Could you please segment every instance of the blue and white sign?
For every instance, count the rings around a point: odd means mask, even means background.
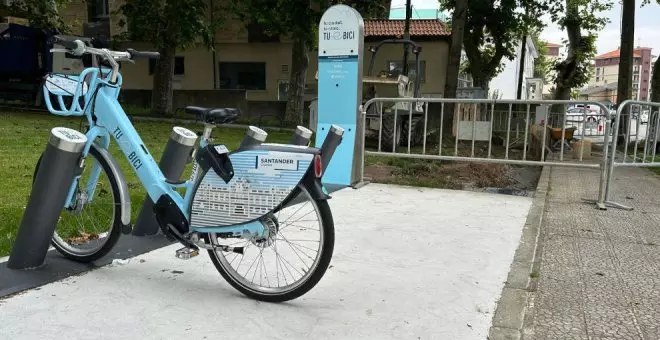
[[[344,5],[336,5],[329,8],[323,15],[319,26],[318,71],[318,118],[316,140],[316,146],[320,147],[326,137],[331,125],[336,124],[344,129],[343,140],[335,152],[329,165],[323,177],[324,184],[344,185],[349,186],[354,185],[361,178],[358,174],[362,153],[362,132],[362,120],[358,110],[362,100],[363,55],[364,37],[364,23],[360,14],[354,8]]]

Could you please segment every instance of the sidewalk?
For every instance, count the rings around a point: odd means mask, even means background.
[[[606,211],[599,211],[591,205],[581,202],[581,198],[596,198],[598,187],[598,171],[554,167],[550,171],[550,179],[543,224],[541,228],[540,243],[541,262],[537,281],[536,289],[528,302],[523,339],[543,340],[548,339],[660,339],[660,177],[644,169],[617,168],[614,177],[613,200],[634,207],[634,211],[625,211],[612,208]]]

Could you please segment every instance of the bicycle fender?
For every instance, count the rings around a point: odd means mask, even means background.
[[[101,157],[106,161],[110,168],[111,174],[115,179],[119,188],[119,192],[121,221],[124,226],[129,225],[131,220],[131,205],[130,196],[124,174],[114,157],[105,148],[98,146],[96,142],[91,146],[98,151]]]
[[[309,190],[314,199],[321,200],[327,200],[331,198],[331,196],[327,194],[322,184],[320,179],[315,177],[313,170],[310,169],[306,175],[303,179]]]

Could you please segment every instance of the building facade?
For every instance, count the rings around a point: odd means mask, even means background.
[[[637,100],[646,101],[650,99],[650,84],[652,76],[652,64],[654,57],[652,54],[652,49],[647,47],[638,47],[634,49],[633,58],[632,98]],[[614,50],[598,56],[594,59],[594,70],[589,83],[589,88],[595,88],[602,87],[609,84],[618,83],[620,55],[620,50]]]
[[[534,77],[534,71],[535,59],[538,58],[538,52],[531,38],[527,37],[526,41],[522,44],[519,43],[516,49],[516,57],[512,60],[504,60],[502,72],[492,79],[489,85],[489,91],[493,93],[498,93],[499,99],[517,99],[517,92],[519,81],[520,64],[522,56],[522,46],[526,49],[524,62],[521,99],[541,99],[529,97],[536,97],[535,93],[540,93],[540,89],[538,89],[539,83]]]
[[[556,61],[564,58],[565,50],[564,46],[556,43],[546,42],[545,45],[546,49],[546,53],[545,57],[546,61],[549,65],[553,65]],[[551,98],[553,92],[554,86],[554,80],[556,76],[556,72],[554,69],[550,68],[547,72],[543,81],[543,86],[542,93],[544,98],[547,99]]]

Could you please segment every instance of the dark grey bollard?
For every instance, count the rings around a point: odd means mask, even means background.
[[[268,133],[263,130],[257,127],[253,126],[249,126],[247,131],[241,144],[239,147],[240,149],[251,146],[258,145],[262,143],[266,140]]]
[[[10,269],[25,269],[38,267],[43,264],[61,212],[64,207],[66,198],[74,178],[81,168],[82,164],[81,154],[87,141],[86,136],[75,130],[62,127],[56,127],[51,130],[49,139],[39,167],[36,173],[31,193],[7,265]]]
[[[321,147],[322,153],[322,160],[323,172],[325,173],[326,168],[327,168],[336,149],[342,141],[342,137],[344,132],[343,128],[333,124],[330,129]]]
[[[307,146],[309,143],[310,139],[312,135],[312,131],[306,128],[301,126],[297,126],[291,141],[290,144],[294,145],[303,146]]]
[[[180,179],[185,169],[185,165],[188,163],[191,151],[197,139],[197,135],[193,132],[183,127],[174,127],[159,163],[159,167],[167,180],[175,182]],[[153,208],[153,202],[147,194],[136,222],[132,235],[139,236],[154,235],[158,233],[160,229],[156,220]]]

